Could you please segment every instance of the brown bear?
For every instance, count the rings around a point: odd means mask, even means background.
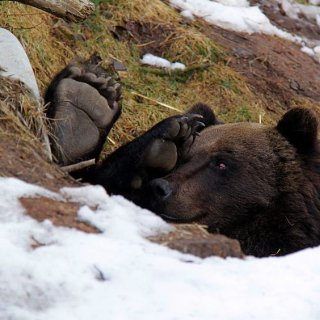
[[[207,226],[210,232],[223,234],[240,241],[244,253],[260,257],[272,255],[283,255],[320,244],[320,201],[319,197],[320,177],[320,157],[317,136],[317,120],[312,111],[298,107],[287,112],[275,127],[251,123],[222,124],[208,106],[200,103],[191,108],[189,112],[163,120],[140,137],[123,146],[110,155],[101,165],[87,171],[83,176],[86,181],[104,186],[109,193],[120,194],[140,205],[151,210],[165,219],[177,223],[185,223],[196,222]],[[105,125],[108,131],[118,116],[118,112],[110,113],[110,107],[98,102],[94,108],[85,107],[89,119],[95,119],[90,113],[97,112],[107,115]],[[83,69],[77,81],[81,83],[84,79],[88,86],[86,90],[94,90],[107,100],[107,95],[100,92],[96,85],[97,79]],[[52,89],[52,97],[60,96],[63,89],[55,85]],[[67,148],[71,130],[63,134],[63,147]],[[78,122],[76,117],[70,120],[74,125]],[[60,103],[56,103],[55,108],[64,108]],[[88,149],[100,148],[96,143]],[[75,134],[71,139],[82,139]],[[73,103],[73,108],[82,108]],[[91,86],[89,79],[94,79]]]

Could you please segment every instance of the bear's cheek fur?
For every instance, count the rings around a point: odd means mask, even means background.
[[[196,147],[192,150],[190,160],[178,168],[166,178],[173,192],[163,205],[164,214],[183,220],[188,219],[208,225],[212,231],[217,231],[227,230],[237,223],[246,222],[263,209],[271,206],[277,194],[276,176],[275,167],[276,158],[269,145],[265,135],[258,130],[248,128],[240,133],[233,127],[234,134],[225,136],[217,133],[212,137],[205,135],[197,143]],[[212,159],[217,155],[219,160],[222,153],[221,161],[226,167],[219,167],[219,161],[212,163]],[[229,154],[224,155],[227,149]]]
[[[246,221],[262,210],[272,205],[275,194],[274,189],[274,179],[267,181],[263,178],[256,176],[254,178],[250,177],[250,172],[244,169],[237,172],[231,172],[229,176],[217,178],[211,173],[207,173],[212,169],[210,168],[186,180],[180,180],[176,174],[171,175],[168,180],[172,189],[172,195],[167,199],[164,207],[165,214],[180,219],[187,219],[208,225],[211,231],[225,231],[233,226]]]

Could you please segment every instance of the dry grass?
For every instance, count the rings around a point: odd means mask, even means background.
[[[108,3],[108,6],[101,5],[104,7],[111,13],[112,19],[115,23],[126,20],[126,21],[135,20],[162,23],[168,23],[169,21],[173,23],[179,23],[180,19],[180,15],[174,10],[169,7],[163,2],[159,0],[134,0],[130,1],[122,0],[117,1],[101,1],[101,3]]]
[[[36,102],[31,97],[28,91],[20,82],[1,77],[0,78],[0,120],[1,129],[0,133],[2,136],[6,136],[14,135],[20,139],[34,143],[36,141],[42,140],[41,133],[42,135],[43,119],[43,111],[38,107]],[[11,130],[5,130],[9,126]]]
[[[154,100],[181,110],[186,110],[195,102],[202,101],[212,105],[223,120],[230,121],[248,120],[257,121],[263,112],[263,103],[246,84],[244,79],[227,65],[228,58],[225,52],[198,30],[196,22],[191,24],[185,24],[177,12],[160,0],[123,0],[115,1],[105,0],[100,2],[100,9],[84,22],[80,24],[66,23],[36,9],[15,3],[7,2],[0,2],[0,24],[14,33],[24,45],[33,66],[40,89],[43,91],[55,73],[76,56],[87,57],[96,51],[106,61],[113,57],[123,62],[128,69],[127,76],[122,79],[124,100],[122,116],[111,133],[110,138],[116,143],[107,145],[107,153],[140,134],[165,117],[177,113],[159,104],[151,102]],[[139,61],[142,50],[149,44],[143,42],[144,38],[136,38],[116,39],[111,31],[117,26],[125,27],[128,21],[156,27],[166,26],[167,36],[161,44],[161,55],[172,61],[179,61],[191,68],[186,72],[165,72],[141,66]],[[272,118],[264,116],[265,123],[272,122]],[[142,95],[150,99],[139,98],[134,92]],[[192,66],[208,65],[203,68],[192,68]]]

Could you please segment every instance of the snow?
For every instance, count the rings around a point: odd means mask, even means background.
[[[306,5],[300,4],[296,2],[293,0],[278,0],[279,4],[280,3],[282,8],[286,14],[288,16],[294,19],[299,19],[299,16],[303,16],[309,20],[309,21],[316,20],[320,13],[320,8],[316,6],[310,5]]]
[[[225,260],[215,257],[202,259],[180,253],[149,242],[143,237],[169,231],[171,227],[153,214],[140,208],[120,197],[109,197],[101,187],[89,186],[78,188],[63,188],[57,194],[14,178],[0,178],[0,320],[49,320],[128,319],[132,320],[215,319],[269,319],[320,320],[320,247],[306,250],[285,257],[258,259],[249,257],[244,260],[230,258]],[[18,199],[22,196],[36,197],[40,195],[66,201],[80,202],[79,219],[87,221],[101,230],[102,234],[88,234],[74,229],[53,226],[50,221],[38,222],[26,215]],[[33,250],[31,243],[35,241],[43,245]]]
[[[192,0],[170,0],[170,4],[178,9],[190,12],[192,15],[203,18],[207,22],[233,31],[251,33],[258,32],[281,36],[287,38],[294,38],[288,33],[283,31],[272,25],[270,21],[257,6],[249,6],[247,1],[228,1]]]
[[[31,65],[27,56],[22,46],[19,41],[12,33],[5,29],[0,28],[0,75],[13,78],[19,80],[25,84],[29,89],[36,99],[40,100],[40,95],[36,80]]]
[[[159,67],[169,69],[175,70],[176,69],[183,70],[185,69],[185,65],[181,63],[177,62],[173,63],[165,59],[154,55],[149,53],[148,53],[144,55],[140,61],[143,64]]]
[[[279,37],[296,43],[300,45],[305,49],[301,50],[312,56],[319,62],[319,58],[313,48],[320,43],[312,39],[307,39],[285,31],[273,25],[267,16],[261,10],[258,6],[251,6],[249,1],[241,0],[170,0],[170,5],[178,9],[185,18],[192,19],[195,17],[203,18],[207,23],[226,29],[238,32],[251,33],[262,33]],[[308,19],[316,22],[320,20],[320,8],[316,6],[304,5],[299,4],[292,0],[274,0],[281,6],[288,16],[294,19],[298,19],[299,15],[303,15]],[[313,1],[313,4],[318,4],[318,1]]]

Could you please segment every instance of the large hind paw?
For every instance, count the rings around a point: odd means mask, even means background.
[[[100,75],[102,74],[95,74],[94,71],[88,71],[82,70],[78,67],[74,66],[70,68],[71,74],[69,78],[71,78],[79,82],[86,83],[97,90],[101,96],[106,99],[110,108],[116,112],[119,111],[121,98],[121,85],[113,79],[113,77],[106,74]]]
[[[52,126],[53,140],[52,138],[53,151],[59,163],[64,165],[74,163],[78,161],[97,157],[100,153],[108,133],[119,116],[121,112],[121,85],[105,73],[100,72],[102,68],[98,66],[94,69],[89,71],[85,63],[79,66],[71,65],[65,68],[53,81],[49,88],[51,99],[48,114],[52,121]]]

